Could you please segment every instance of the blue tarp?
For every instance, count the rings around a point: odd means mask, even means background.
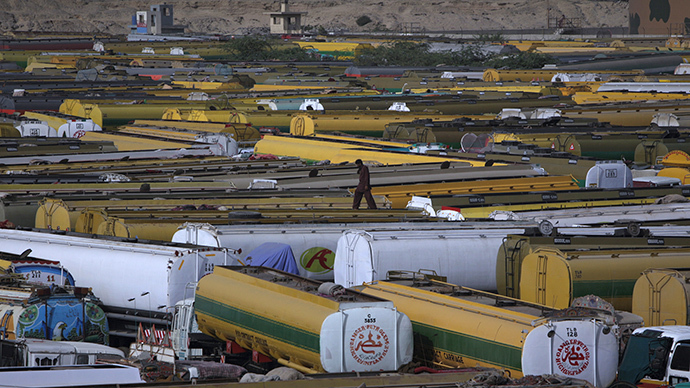
[[[269,243],[263,243],[248,254],[245,260],[246,264],[252,266],[260,266],[272,268],[297,275],[299,275],[298,267],[293,253],[291,248],[288,244],[268,242]]]

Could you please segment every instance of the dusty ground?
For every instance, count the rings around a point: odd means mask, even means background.
[[[547,24],[547,7],[552,17],[562,15],[580,20],[583,27],[628,27],[628,1],[572,0],[436,0],[378,0],[351,1],[337,0],[291,0],[290,10],[309,12],[302,25],[320,26],[333,31],[403,30],[419,26],[429,31],[452,31],[544,28]],[[148,9],[150,5],[164,2],[153,0],[0,0],[0,33],[6,33],[30,31],[73,32],[123,34],[128,33],[128,26],[135,11]],[[175,23],[188,26],[187,32],[206,34],[240,34],[268,28],[268,16],[263,13],[280,10],[279,0],[167,0],[174,5]],[[355,23],[360,16],[368,16],[373,22],[361,27]]]

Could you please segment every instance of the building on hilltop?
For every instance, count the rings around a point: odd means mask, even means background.
[[[307,14],[307,12],[295,12],[289,10],[288,0],[281,0],[280,5],[280,12],[267,12],[263,14],[269,15],[270,19],[269,23],[270,27],[270,34],[302,34],[302,29],[301,22],[302,16]]]
[[[132,25],[130,25],[130,34],[159,35],[182,35],[186,26],[180,25],[174,25],[173,8],[173,4],[160,4],[150,6],[150,10],[146,11],[138,11],[132,17]]]

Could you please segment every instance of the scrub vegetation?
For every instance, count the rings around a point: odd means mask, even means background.
[[[424,67],[444,65],[451,66],[480,66],[497,68],[524,69],[540,68],[549,63],[555,63],[555,59],[547,54],[528,52],[520,52],[508,55],[491,53],[483,49],[484,42],[468,43],[460,51],[451,51],[431,52],[429,43],[404,40],[398,40],[376,47],[366,48],[357,51],[352,62],[359,66],[399,66]],[[227,60],[234,61],[318,61],[323,58],[311,50],[288,44],[279,39],[273,39],[260,35],[251,35],[232,39],[225,44],[224,49],[227,53]],[[492,41],[501,37],[491,36]]]

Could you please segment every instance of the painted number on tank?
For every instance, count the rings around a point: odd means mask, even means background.
[[[580,270],[575,270],[574,273],[574,277],[578,279],[581,279],[582,277],[582,271]]]
[[[566,333],[567,337],[578,337],[577,329],[575,328],[566,328]]]
[[[206,263],[205,266],[204,270],[208,273],[213,272],[214,266],[214,264],[212,263]]]
[[[368,313],[367,318],[364,319],[365,323],[376,323],[376,317],[372,318],[370,313],[369,315]]]

